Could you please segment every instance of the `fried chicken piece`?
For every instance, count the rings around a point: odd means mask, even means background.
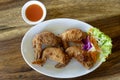
[[[63,41],[62,39],[62,45],[64,50],[66,50],[69,46],[69,45],[67,41]]]
[[[33,40],[33,46],[34,50],[35,60],[39,59],[41,56],[42,48],[41,43],[39,39],[39,37],[40,36],[36,35]]]
[[[36,35],[37,36],[38,36],[40,43],[43,44],[47,45],[54,46],[58,45],[60,42],[60,41],[59,37],[58,37],[51,32],[50,32],[44,31],[46,32],[42,32]]]
[[[72,47],[68,47],[66,50],[66,53],[71,57],[76,57],[84,52],[82,51],[84,50],[80,50],[82,49],[78,46],[70,46]]]
[[[87,39],[85,38],[89,35],[85,32],[83,32],[82,37],[82,39]]]
[[[33,45],[35,56],[35,58],[36,60],[41,58],[41,53],[42,55],[41,51],[42,53],[42,45],[46,46],[44,45],[51,46],[57,46],[61,43],[61,39],[55,35],[51,32],[44,31],[46,32],[42,32],[36,35],[35,36],[33,40]]]
[[[69,29],[61,34],[61,37],[63,41],[74,41],[78,42],[82,40],[82,39],[86,37],[86,35],[84,31],[83,33],[80,29],[72,28],[74,29]]]
[[[66,54],[65,55],[65,63],[63,64],[59,63],[54,66],[57,68],[65,67],[68,63],[69,63],[71,58]]]
[[[54,61],[58,62],[58,63],[55,67],[59,68],[62,67],[63,67],[69,63],[69,59],[70,60],[68,55],[63,52],[61,48],[51,47],[47,48],[43,51],[42,59],[43,61],[42,65],[45,63],[48,58]]]
[[[72,46],[66,49],[66,53],[71,57],[73,57],[79,61],[82,65],[88,69],[89,69],[93,66],[94,62],[89,53],[86,52],[81,49],[81,47],[77,46]]]

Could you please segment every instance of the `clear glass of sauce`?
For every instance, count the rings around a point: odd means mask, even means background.
[[[31,25],[33,25],[37,24],[45,19],[46,15],[46,9],[44,5],[39,1],[29,1],[26,3],[25,4],[22,8],[22,17],[25,22]]]

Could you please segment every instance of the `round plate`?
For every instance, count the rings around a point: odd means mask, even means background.
[[[47,60],[47,61],[43,67],[33,64],[32,65],[32,61],[34,61],[34,53],[32,45],[32,42],[33,38],[36,34],[41,32],[42,31],[48,31],[52,32],[57,35],[60,34],[66,30],[72,28],[78,28],[82,30],[83,31],[87,32],[92,26],[84,22],[72,19],[61,18],[59,19],[54,19],[42,22],[37,25],[33,27],[27,32],[23,38],[21,45],[21,49],[22,55],[27,64],[31,67],[38,72],[51,77],[60,78],[71,78],[81,76],[89,73],[96,69],[98,67],[99,67],[102,62],[98,60],[94,66],[90,69],[89,70],[82,66],[77,60],[73,59],[70,62],[67,66],[59,69],[54,67],[57,63],[53,61],[49,60]]]

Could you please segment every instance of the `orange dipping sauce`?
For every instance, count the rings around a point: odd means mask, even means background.
[[[42,18],[43,14],[43,10],[40,6],[36,4],[33,4],[31,5],[27,8],[25,13],[27,18],[31,21],[35,22],[36,21],[40,20]]]

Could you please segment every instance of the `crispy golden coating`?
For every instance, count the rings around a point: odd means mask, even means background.
[[[85,32],[83,32],[82,35],[82,39],[84,39],[89,35]]]
[[[87,33],[83,32],[79,29],[75,29],[75,28],[67,30],[64,32],[59,36],[54,35],[52,32],[47,32],[47,31],[39,33],[40,34],[35,35],[34,39],[33,40],[33,45],[35,56],[35,62],[34,60],[33,64],[37,64],[42,66],[46,63],[47,59],[50,59],[59,63],[55,65],[56,68],[60,68],[65,66],[69,63],[71,58],[73,57],[85,67],[89,69],[91,68],[96,61],[97,60],[97,56],[99,53],[100,49],[98,45],[96,40],[92,37],[89,34],[90,38],[90,42],[96,47],[94,48],[98,51],[86,51],[82,49],[82,45],[83,47],[84,45],[82,41],[82,39],[85,39],[88,35]],[[46,47],[43,47],[44,46]]]
[[[42,45],[52,46],[56,46],[60,44],[61,43],[61,39],[53,34],[54,33],[50,32],[45,31],[47,32],[42,32],[36,35],[33,40],[33,46],[35,54],[35,58],[36,60],[40,58],[41,58],[41,53],[42,55],[41,51],[42,53]]]
[[[68,42],[67,41],[63,41],[62,39],[62,45],[64,50],[68,48],[69,46]]]
[[[51,47],[45,49],[45,50],[43,51],[42,60],[43,60],[43,62],[45,63],[47,59],[48,58],[59,63],[59,65],[57,64],[57,66],[55,67],[59,68],[64,66],[61,66],[61,65],[66,65],[69,62],[69,56],[63,52],[61,48]],[[61,64],[61,65],[60,64]]]
[[[77,41],[75,42],[82,41],[80,40],[86,36],[84,32],[83,33],[80,29],[72,28],[74,29],[70,29],[66,31],[61,34],[61,37],[63,41]]]
[[[88,69],[90,69],[93,65],[94,63],[93,59],[92,59],[90,54],[84,51],[78,46],[72,46],[66,49],[66,54],[67,52],[69,56],[72,57],[73,57],[79,61],[82,65]]]
[[[39,37],[40,36],[36,35],[33,40],[33,45],[35,58],[36,60],[40,58],[41,56],[42,48],[41,43],[39,39]]]
[[[66,50],[66,53],[71,57],[76,57],[84,52],[82,51],[84,50],[80,50],[82,49],[78,46],[70,46],[72,47],[68,47]]]
[[[38,37],[39,42],[42,44],[53,46],[58,45],[60,41],[58,37],[51,32],[44,31],[46,32],[42,32],[36,35],[36,37]]]

